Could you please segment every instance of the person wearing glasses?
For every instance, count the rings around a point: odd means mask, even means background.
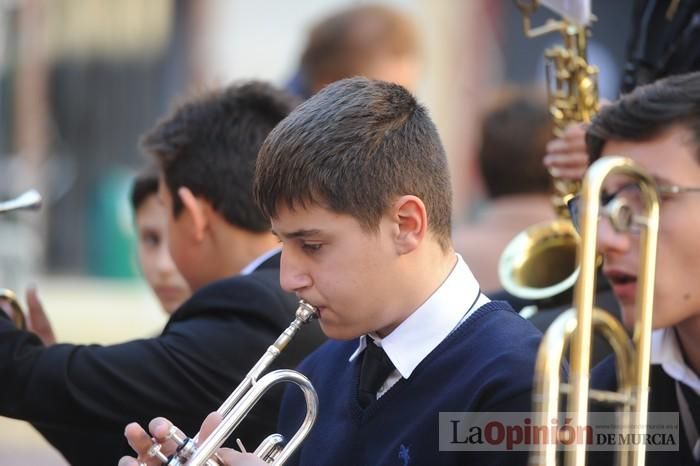
[[[586,147],[591,160],[608,155],[620,155],[630,158],[648,172],[656,181],[661,202],[654,299],[649,412],[679,412],[680,428],[677,451],[656,451],[647,447],[647,465],[700,465],[700,442],[698,436],[700,421],[700,289],[697,278],[700,274],[700,144],[700,71],[670,77],[639,88],[602,110],[586,131]],[[624,200],[630,210],[627,222],[614,224],[603,214],[598,227],[598,249],[603,258],[602,272],[610,283],[621,308],[623,324],[631,329],[634,324],[640,251],[639,228],[642,210],[642,200],[639,186],[626,177],[614,175],[605,180],[601,203],[609,207],[614,199]],[[590,384],[596,388],[612,389],[616,384],[615,359],[609,358],[594,368]],[[579,219],[578,197],[568,203],[574,225]]]

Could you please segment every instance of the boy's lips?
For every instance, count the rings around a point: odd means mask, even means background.
[[[323,314],[327,312],[327,307],[323,306],[316,306],[316,308],[318,311],[318,315],[319,319],[321,318]]]
[[[611,284],[614,294],[623,302],[629,302],[635,299],[636,293],[637,278],[635,274],[630,273],[623,269],[619,268],[606,268],[602,271]]]

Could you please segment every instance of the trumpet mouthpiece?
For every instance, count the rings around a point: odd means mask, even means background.
[[[301,321],[302,323],[306,323],[314,319],[318,318],[318,310],[313,306],[305,301],[301,300],[295,314],[297,319]]]

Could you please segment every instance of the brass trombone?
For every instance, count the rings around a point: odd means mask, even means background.
[[[581,272],[574,290],[574,306],[554,320],[545,334],[537,354],[533,392],[534,426],[547,426],[551,420],[559,417],[560,394],[569,394],[567,412],[573,414],[572,427],[582,427],[587,424],[589,399],[619,406],[622,426],[635,426],[635,433],[644,435],[648,411],[649,366],[652,324],[653,294],[659,214],[659,201],[655,182],[647,173],[629,159],[617,156],[602,157],[591,165],[584,178],[581,193],[581,239],[578,250],[578,261]],[[639,185],[643,202],[643,213],[635,213],[621,198],[610,201],[605,213],[616,230],[624,231],[634,224],[640,227],[640,257],[636,303],[636,321],[631,342],[620,323],[607,312],[594,306],[596,270],[596,245],[598,218],[601,213],[600,196],[605,179],[612,174],[630,175]],[[589,380],[592,334],[594,329],[602,333],[612,347],[617,359],[618,392],[589,389]],[[557,443],[548,441],[537,445],[530,457],[530,465],[556,465]],[[644,466],[645,447],[642,443],[635,451],[619,452],[618,464]],[[585,465],[586,442],[577,442],[573,450],[565,452],[565,466]],[[560,382],[561,361],[570,340],[570,384]]]
[[[273,371],[261,377],[262,374],[288,344],[301,326],[317,318],[317,309],[302,300],[297,308],[294,321],[288,327],[267,350],[233,392],[224,402],[217,411],[223,418],[221,424],[212,432],[208,438],[198,445],[198,435],[193,438],[183,437],[175,426],[171,427],[168,438],[174,441],[179,446],[176,454],[169,458],[161,452],[162,444],[154,443],[148,453],[150,457],[155,457],[168,466],[221,466],[222,464],[216,453],[260,398],[273,386],[279,383],[288,382],[296,384],[303,392],[307,406],[306,415],[300,427],[290,440],[284,445],[285,438],[279,434],[272,434],[262,441],[254,453],[266,462],[278,466],[283,465],[300,445],[313,427],[318,411],[318,398],[314,388],[306,376],[296,371],[284,369]]]
[[[37,210],[41,205],[42,199],[40,194],[36,190],[32,189],[22,194],[15,198],[6,201],[0,202],[0,214],[19,210],[30,209]],[[0,301],[4,301],[8,302],[12,310],[13,323],[20,329],[26,329],[26,321],[24,313],[17,297],[12,290],[4,288],[0,288]]]

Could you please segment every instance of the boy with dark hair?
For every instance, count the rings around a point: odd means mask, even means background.
[[[168,214],[169,245],[173,259],[195,294],[174,313],[160,336],[106,347],[65,345],[44,346],[32,335],[15,328],[7,319],[0,318],[0,414],[32,422],[73,465],[112,464],[129,449],[123,438],[123,425],[136,418],[144,421],[164,412],[191,431],[197,430],[203,416],[220,405],[237,385],[267,346],[287,327],[297,306],[297,299],[279,288],[279,248],[265,217],[256,209],[252,189],[255,160],[259,147],[270,130],[295,106],[283,92],[261,82],[236,85],[184,102],[144,137],[143,148],[157,160],[161,170],[160,197]],[[245,443],[258,442],[274,428],[281,393],[265,398],[238,433]],[[279,359],[279,366],[295,365],[324,339],[319,330],[312,327],[304,330]]]
[[[586,141],[590,157],[594,160],[603,155],[621,155],[629,158],[641,166],[656,180],[661,201],[654,294],[654,304],[649,408],[650,412],[680,412],[680,436],[679,451],[647,451],[647,465],[697,465],[700,461],[700,443],[697,432],[700,425],[700,297],[696,279],[700,271],[700,254],[697,243],[700,232],[700,102],[700,72],[688,74],[673,76],[634,90],[612,105],[604,107],[587,130]],[[638,229],[632,228],[630,232],[615,231],[607,220],[601,220],[598,232],[598,248],[604,259],[603,270],[620,304],[624,324],[630,328],[635,324],[637,299],[637,278],[640,258]],[[614,176],[605,183],[606,203],[615,198],[625,199],[632,208],[640,207],[640,189],[627,178]],[[614,359],[609,359],[597,366],[592,374],[592,386],[611,388],[616,384]]]
[[[163,309],[167,314],[171,314],[179,308],[191,295],[189,286],[180,273],[172,258],[168,249],[167,212],[158,198],[159,177],[157,171],[148,169],[134,178],[130,195],[135,227],[139,265],[144,277],[156,296]]]
[[[291,464],[311,465],[408,464],[525,464],[525,452],[462,452],[440,451],[440,412],[529,411],[534,357],[540,333],[505,303],[488,301],[464,261],[452,249],[450,237],[451,193],[446,157],[436,129],[425,109],[401,86],[358,77],[333,83],[296,109],[272,131],[258,154],[255,197],[282,243],[281,284],[318,308],[321,328],[332,339],[306,359],[299,369],[312,380],[319,397],[318,420]],[[291,435],[307,409],[297,390],[287,391],[280,414],[280,432]],[[133,424],[126,428],[129,441],[145,463],[150,436]],[[232,464],[253,459],[225,449],[221,454]],[[168,423],[160,420],[151,425],[154,436],[161,440]],[[133,459],[124,459],[120,464],[134,464]]]
[[[181,272],[196,289],[220,277],[236,275],[255,258],[277,247],[277,241],[270,231],[269,221],[256,206],[252,195],[253,171],[258,150],[267,133],[295,106],[290,97],[266,84],[253,82],[223,90],[184,104],[142,138],[142,147],[158,161],[161,172],[160,197],[170,212],[171,250],[177,263],[182,262]],[[218,233],[217,227],[225,227],[215,236],[212,244],[195,242],[193,250],[185,246],[189,227],[198,239],[210,231]],[[208,267],[187,266],[187,261],[197,253],[203,254],[195,260]]]

